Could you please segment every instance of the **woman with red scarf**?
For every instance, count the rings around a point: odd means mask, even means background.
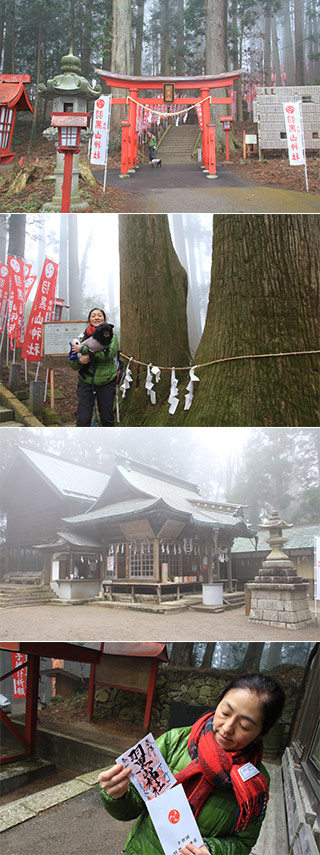
[[[269,796],[268,791],[269,776],[262,763],[263,744],[262,737],[271,728],[283,710],[284,693],[278,684],[270,677],[260,674],[251,674],[237,678],[224,690],[214,713],[205,714],[190,728],[175,728],[156,740],[161,752],[178,782],[182,784],[195,817],[204,843],[200,848],[188,843],[180,849],[181,855],[224,855],[248,855],[255,844],[259,834]],[[113,817],[124,820],[137,818],[126,841],[125,855],[163,855],[163,850],[143,801],[129,780],[128,769],[117,764],[99,775],[100,793],[104,806]]]
[[[77,426],[91,426],[93,409],[96,401],[102,426],[114,426],[113,406],[116,388],[116,379],[118,371],[117,356],[119,345],[114,332],[109,347],[96,353],[94,359],[94,366],[91,365],[89,351],[86,345],[86,339],[90,338],[100,324],[106,322],[106,316],[104,310],[99,308],[92,308],[87,318],[89,323],[84,333],[81,344],[72,344],[72,352],[79,357],[70,362],[72,369],[79,372],[79,379],[77,392],[78,400]]]

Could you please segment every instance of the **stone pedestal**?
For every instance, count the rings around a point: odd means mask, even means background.
[[[301,582],[296,578],[296,583],[268,583],[264,584],[260,582],[249,583],[246,587],[250,590],[251,596],[251,606],[249,616],[250,621],[280,628],[297,629],[305,626],[311,622],[311,618],[307,596],[308,583]]]
[[[280,519],[277,511],[272,511],[270,520],[259,529],[270,529],[270,536],[267,541],[272,548],[270,553],[261,568],[253,583],[247,584],[247,590],[250,591],[251,601],[249,620],[256,623],[262,623],[280,628],[297,629],[304,627],[312,621],[307,597],[308,583],[298,576],[294,566],[282,549],[286,539],[282,537],[282,529],[291,527]]]
[[[21,382],[21,365],[18,363],[11,363],[9,371],[9,388],[11,392],[15,393],[19,390]]]

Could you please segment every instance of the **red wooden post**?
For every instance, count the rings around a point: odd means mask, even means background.
[[[27,693],[25,719],[25,738],[29,754],[33,756],[36,752],[37,720],[38,694],[38,688],[40,664],[40,655],[28,654],[28,666],[27,689]]]
[[[203,128],[203,144],[202,159],[205,169],[209,169],[209,164],[208,157],[209,159],[208,144],[208,131],[207,129],[210,123],[210,104],[208,98],[210,93],[208,89],[201,89],[201,99],[208,99],[202,102]]]
[[[71,186],[72,178],[73,152],[65,152],[64,159],[64,174],[62,188],[62,200],[61,213],[68,213],[70,210]]]
[[[121,157],[121,168],[120,177],[123,178],[125,177],[128,178],[131,176],[128,173],[128,152],[129,130],[129,123],[123,120],[122,125],[122,134]]]
[[[138,96],[138,88],[134,89],[129,88],[129,97],[135,100],[129,100],[128,120],[129,124],[128,147],[128,171],[134,171],[134,167],[135,145],[136,127],[137,109],[137,105],[135,102]]]
[[[212,124],[207,125],[208,131],[208,173],[206,177],[212,179],[217,178],[216,169],[216,161],[215,138],[215,126]]]
[[[93,719],[94,710],[95,690],[95,684],[94,680],[95,676],[95,664],[93,663],[90,668],[90,674],[88,692],[88,699],[87,714],[90,721],[94,720]]]
[[[226,135],[226,161],[229,162],[229,130],[227,130],[225,131]]]
[[[157,676],[159,660],[154,658],[151,663],[150,677],[149,682],[144,718],[143,726],[146,731],[149,731],[150,725],[151,716],[153,699],[155,688]]]

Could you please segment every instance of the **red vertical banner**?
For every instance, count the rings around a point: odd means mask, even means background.
[[[7,306],[9,297],[10,279],[9,269],[6,264],[0,263],[0,332],[2,332],[4,328],[5,324]]]
[[[53,669],[57,668],[61,668],[62,669],[64,664],[64,660],[62,659],[56,659],[52,658],[52,667]],[[56,678],[52,676],[52,697],[56,697]]]
[[[10,275],[10,288],[9,309],[7,325],[7,334],[11,341],[11,347],[13,343],[13,339],[20,340],[23,316],[24,316],[24,263],[23,259],[8,255],[8,264]]]
[[[44,264],[33,305],[28,322],[25,338],[23,345],[22,357],[30,361],[34,361],[38,362],[41,360],[42,346],[43,324],[46,321],[51,321],[53,313],[58,272],[58,264],[48,258],[45,258]]]
[[[19,669],[19,671],[12,675],[13,687],[13,694],[14,698],[26,698],[27,679],[26,672],[26,668]],[[13,669],[22,664],[27,662],[27,656],[23,654],[11,652],[11,665]]]

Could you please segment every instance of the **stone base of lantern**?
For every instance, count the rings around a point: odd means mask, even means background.
[[[42,212],[60,212],[62,203],[62,188],[64,176],[64,155],[57,151],[56,156],[56,166],[54,171],[55,181],[55,193],[51,201],[44,204],[41,209]],[[70,205],[70,212],[76,212],[87,209],[89,206],[89,202],[81,198],[79,191],[79,155],[75,154],[73,158]]]
[[[249,616],[249,620],[253,622],[281,628],[292,629],[299,629],[312,622],[307,595],[308,583],[297,582],[288,584],[284,582],[274,583],[266,582],[265,584],[260,582],[255,582],[247,584],[247,590],[249,590],[251,595],[251,606]]]

